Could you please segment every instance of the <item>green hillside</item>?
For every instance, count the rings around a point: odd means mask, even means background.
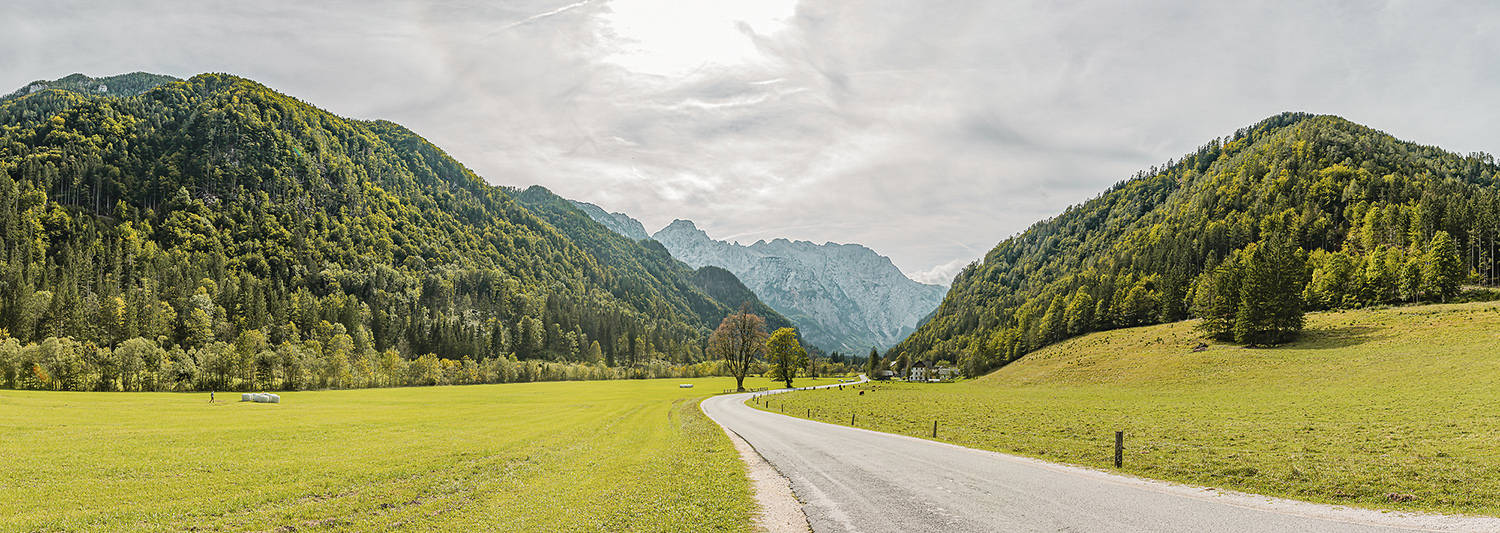
[[[735,310],[745,307],[750,313],[764,317],[768,331],[786,327],[795,327],[793,323],[763,302],[730,271],[709,264],[693,271],[690,278],[693,284],[715,299]],[[649,244],[654,247],[660,244]],[[662,248],[664,254],[666,249]]]
[[[1351,308],[1388,303],[1449,300],[1463,282],[1493,284],[1499,279],[1500,193],[1495,186],[1498,168],[1489,154],[1461,156],[1436,148],[1400,141],[1384,133],[1332,116],[1283,114],[1210,143],[1181,159],[1144,172],[1003,242],[957,276],[947,296],[932,318],[892,351],[893,355],[958,361],[974,376],[1039,348],[1086,332],[1158,323],[1227,312],[1214,327],[1227,336],[1234,332],[1236,306],[1244,307],[1238,276],[1258,273],[1275,279],[1248,280],[1277,310]],[[1258,315],[1250,317],[1294,332],[1296,324]]]
[[[810,409],[815,419],[845,425],[855,413],[859,427],[929,438],[936,420],[941,441],[1112,470],[1114,431],[1125,431],[1124,473],[1321,502],[1388,508],[1500,515],[1500,414],[1494,407],[1500,379],[1500,303],[1434,304],[1430,305],[1311,313],[1302,339],[1276,348],[1248,348],[1205,340],[1190,321],[1093,333],[1043,348],[983,378],[952,384],[881,383],[859,390],[799,392],[776,396],[775,410],[801,416]]]
[[[240,77],[206,74],[123,97],[48,88],[0,103],[0,326],[23,347],[0,349],[4,386],[59,389],[182,388],[294,388],[436,382],[399,371],[394,363],[432,352],[448,359],[445,382],[472,382],[485,372],[456,370],[506,359],[582,364],[610,361],[689,363],[699,360],[708,324],[697,306],[715,307],[690,285],[653,275],[653,265],[608,263],[533,213],[413,132],[391,122],[346,120]],[[133,338],[130,351],[110,350]]]

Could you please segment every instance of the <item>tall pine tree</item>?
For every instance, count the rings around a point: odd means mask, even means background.
[[[1305,252],[1294,244],[1289,231],[1271,232],[1268,239],[1248,246],[1243,256],[1243,277],[1240,287],[1240,300],[1233,327],[1235,342],[1253,345],[1279,344],[1292,339],[1302,329],[1304,322],[1302,293],[1306,283]]]

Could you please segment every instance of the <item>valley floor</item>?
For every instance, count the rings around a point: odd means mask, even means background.
[[[1190,322],[1096,333],[1041,350],[981,379],[955,384],[880,384],[775,395],[764,409],[848,426],[852,414],[858,427],[929,438],[936,420],[939,441],[1112,470],[1114,431],[1125,431],[1124,473],[1305,500],[1375,508],[1500,515],[1500,392],[1500,304],[1474,303],[1311,314],[1304,339],[1287,346],[1263,350],[1216,344],[1199,353],[1190,349],[1202,340]]]
[[[755,505],[740,459],[726,434],[698,410],[699,399],[733,386],[732,378],[543,383],[283,393],[281,404],[238,403],[239,393],[218,393],[218,403],[209,404],[207,393],[101,393],[0,391],[0,509],[0,531],[75,530],[253,530],[642,531],[748,531]]]

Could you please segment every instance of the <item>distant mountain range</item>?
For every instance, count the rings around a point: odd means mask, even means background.
[[[711,266],[690,266],[672,256],[661,244],[646,237],[635,239],[615,228],[634,229],[644,236],[645,231],[639,222],[620,213],[608,214],[596,206],[564,199],[541,186],[532,186],[522,191],[506,189],[526,208],[559,230],[597,259],[605,269],[644,273],[653,283],[649,285],[638,285],[631,297],[644,297],[652,286],[661,286],[673,293],[683,295],[694,312],[705,319],[708,328],[713,329],[731,312],[744,308],[763,317],[769,330],[794,325],[791,321],[764,303],[733,274],[723,269]],[[602,215],[613,224],[597,221]]]
[[[651,239],[642,223],[623,213],[615,212],[607,212],[597,205],[585,202],[570,200],[573,205],[594,220],[614,232],[636,241]]]
[[[674,257],[693,267],[719,266],[732,273],[766,303],[796,324],[807,342],[830,351],[861,354],[873,347],[883,350],[906,338],[940,302],[947,291],[944,287],[919,283],[906,277],[891,261],[859,244],[815,243],[782,239],[757,242],[749,246],[715,240],[687,220],[677,220],[649,238],[661,243]],[[643,224],[623,213],[610,213],[593,204],[574,202],[578,207],[601,224],[629,238],[647,239]]]
[[[55,80],[36,80],[0,100],[15,98],[50,89],[60,90],[83,94],[120,97],[134,96],[158,86],[180,80],[171,76],[139,72],[96,78],[77,73]]]

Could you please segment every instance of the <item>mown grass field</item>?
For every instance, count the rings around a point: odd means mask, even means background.
[[[852,412],[859,427],[929,438],[936,419],[941,441],[1056,461],[1112,469],[1114,431],[1126,431],[1124,473],[1321,502],[1381,508],[1500,515],[1500,304],[1474,303],[1310,314],[1306,335],[1294,344],[1266,350],[1216,344],[1197,354],[1190,349],[1202,340],[1189,322],[1092,334],[1041,350],[981,379],[951,384],[879,384],[843,390],[794,392],[771,397],[769,410],[800,416],[847,425]],[[1412,496],[1411,501],[1393,501],[1392,494]]]
[[[101,393],[0,391],[0,530],[220,530],[305,531],[309,530],[580,531],[748,531],[755,504],[738,455],[721,429],[698,410],[698,400],[734,385],[731,378],[547,383],[283,393],[281,405],[238,403],[238,393],[219,393],[219,403],[209,404],[207,393]],[[678,383],[695,383],[694,389],[679,389]],[[746,386],[769,385],[759,378]]]

